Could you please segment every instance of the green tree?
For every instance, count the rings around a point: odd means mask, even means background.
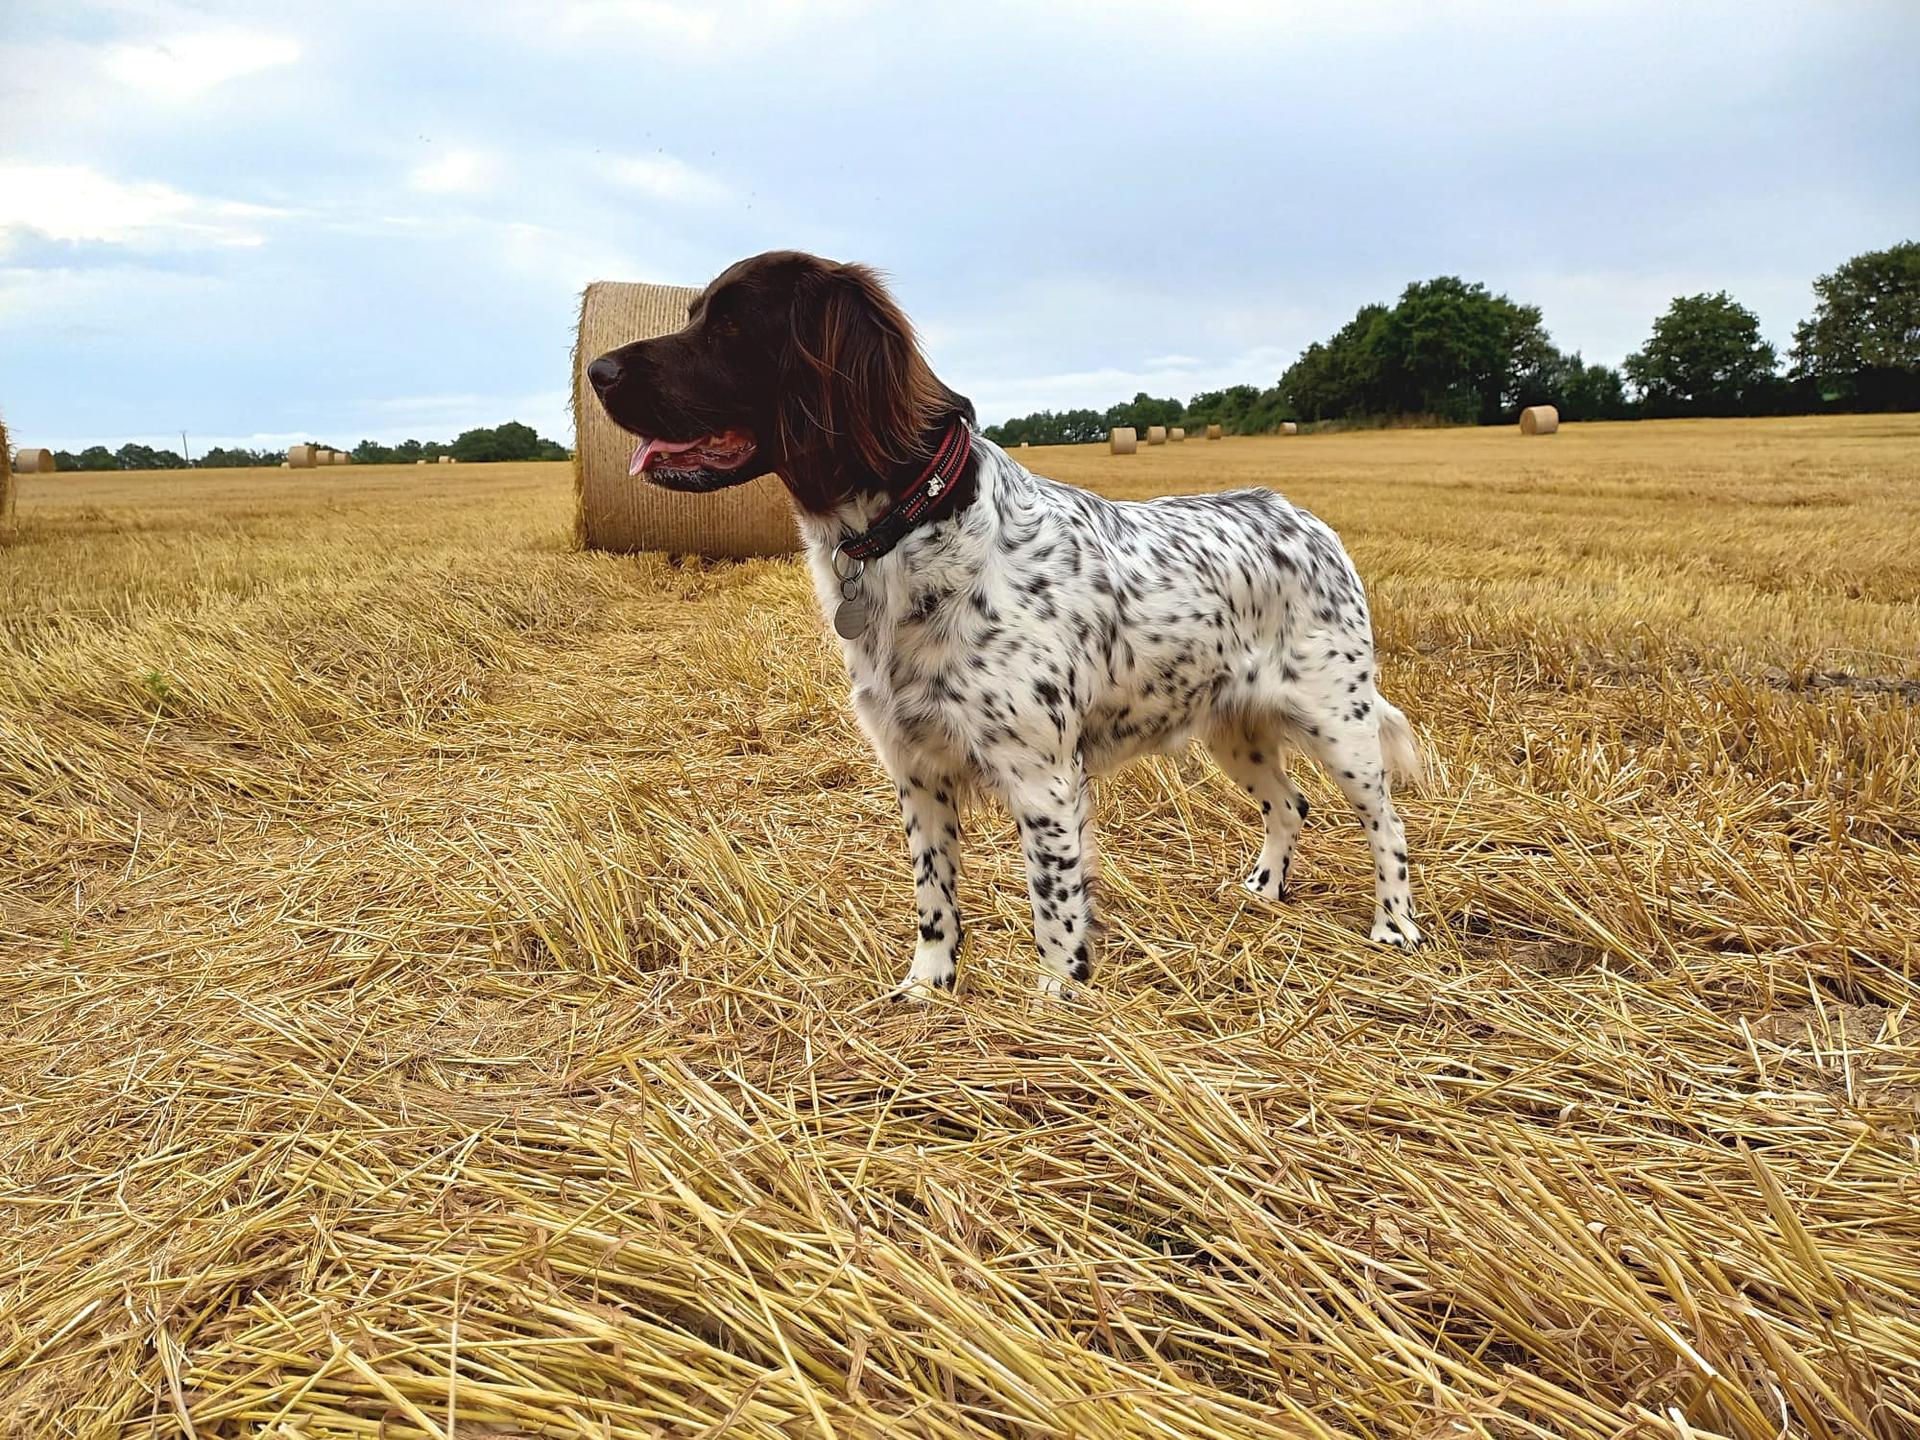
[[[1191,425],[1221,424],[1224,432],[1238,434],[1253,433],[1253,420],[1261,398],[1261,391],[1251,384],[1239,384],[1217,391],[1203,392],[1191,398],[1186,405],[1187,422]]]
[[[1103,417],[1102,432],[1113,427],[1134,427],[1143,439],[1149,427],[1156,425],[1176,426],[1184,424],[1185,406],[1177,399],[1152,397],[1143,391],[1137,392],[1133,400],[1111,407]]]
[[[1312,343],[1278,380],[1274,424],[1283,419],[1317,420],[1351,418],[1383,412],[1388,406],[1381,375],[1382,350],[1377,335],[1388,314],[1386,305],[1370,304],[1361,308],[1326,344]]]
[[[1348,419],[1397,414],[1427,414],[1458,422],[1492,422],[1512,413],[1556,356],[1543,327],[1540,310],[1456,277],[1444,276],[1407,286],[1394,306],[1366,305],[1327,342],[1310,344],[1279,381],[1275,419]]]
[[[1824,398],[1868,409],[1920,409],[1920,242],[1911,241],[1856,256],[1814,282],[1817,303],[1814,315],[1796,328],[1792,359],[1794,377],[1812,382]]]
[[[1374,352],[1389,411],[1431,414],[1455,421],[1492,423],[1517,406],[1523,377],[1539,368],[1551,352],[1538,307],[1520,304],[1451,275],[1409,285],[1393,308],[1371,330],[1367,341]]]
[[[1687,415],[1736,415],[1769,408],[1777,392],[1776,372],[1777,358],[1773,347],[1760,337],[1758,317],[1724,292],[1678,297],[1657,321],[1644,348],[1627,357],[1622,369],[1640,393],[1649,413]]]
[[[200,468],[257,468],[278,467],[286,457],[284,449],[249,449],[245,447],[215,447],[207,451],[196,463]]]
[[[1620,371],[1600,364],[1587,365],[1579,352],[1564,354],[1549,346],[1546,355],[1521,379],[1515,402],[1516,407],[1538,404],[1554,404],[1563,420],[1576,421],[1626,418],[1631,412]]]
[[[531,427],[519,422],[508,422],[492,429],[479,428],[463,432],[448,448],[455,459],[465,462],[491,462],[566,459],[566,450],[554,442],[543,440]]]
[[[1603,420],[1627,418],[1631,413],[1623,377],[1618,369],[1599,364],[1586,365],[1576,351],[1572,356],[1558,405],[1565,417],[1571,420]]]
[[[113,454],[117,468],[124,470],[154,470],[187,468],[183,457],[169,450],[158,449],[135,443],[128,443]]]
[[[1040,445],[1085,443],[1105,437],[1106,429],[1103,414],[1087,408],[1057,412],[1048,410],[1038,411],[1026,416],[1012,418],[1002,424],[984,427],[983,432],[987,438],[1003,446],[1016,447],[1023,442]]]

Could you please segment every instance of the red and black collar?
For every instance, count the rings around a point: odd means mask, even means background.
[[[900,544],[914,528],[937,518],[951,507],[971,456],[971,431],[965,419],[957,416],[949,425],[926,468],[865,531],[840,542],[837,553],[862,562],[884,557]]]

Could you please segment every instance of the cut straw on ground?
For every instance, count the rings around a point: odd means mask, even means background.
[[[1095,983],[1074,1005],[1034,1011],[1029,920],[1011,824],[991,809],[969,817],[961,990],[922,1012],[882,1002],[913,948],[910,875],[890,789],[863,747],[805,575],[791,562],[710,565],[573,553],[567,467],[472,466],[151,477],[25,477],[0,602],[0,1434],[95,1437],[882,1436],[1906,1437],[1920,1429],[1920,818],[1919,646],[1920,427],[1880,420],[1570,427],[1536,446],[1509,429],[1026,453],[1037,470],[1133,494],[1272,482],[1341,530],[1370,585],[1387,692],[1421,728],[1434,779],[1404,800],[1428,947],[1410,957],[1370,946],[1366,848],[1318,775],[1289,907],[1244,896],[1258,819],[1198,754],[1143,764],[1100,792],[1105,949]]]

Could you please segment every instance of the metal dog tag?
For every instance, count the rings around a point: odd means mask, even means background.
[[[871,621],[871,608],[863,595],[843,601],[834,612],[833,625],[837,634],[844,639],[853,640],[865,633]]]
[[[853,640],[865,633],[871,622],[871,607],[865,595],[862,580],[865,568],[865,560],[843,556],[841,547],[836,546],[833,556],[833,566],[842,599],[834,612],[833,625],[836,633],[844,639]],[[843,557],[850,568],[842,570]]]

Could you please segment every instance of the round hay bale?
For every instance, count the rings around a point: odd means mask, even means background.
[[[1529,406],[1522,410],[1519,419],[1519,427],[1522,435],[1550,435],[1557,431],[1559,419],[1556,407],[1549,405]]]
[[[1023,440],[1020,444],[1019,448],[1030,448],[1031,442]]]
[[[312,468],[316,463],[318,447],[311,444],[299,444],[288,448],[288,463],[290,468]]]
[[[1186,431],[1184,427],[1173,427],[1168,430],[1167,438],[1169,442],[1183,442],[1186,438]]]
[[[4,421],[0,418],[0,531],[10,529],[14,523],[15,511],[15,484],[13,476],[10,445]]]
[[[1150,446],[1166,444],[1167,438],[1167,428],[1162,425],[1148,426],[1147,437],[1147,442]]]
[[[12,456],[12,470],[16,474],[56,473],[57,464],[53,451],[42,448],[29,447],[19,449]]]
[[[454,463],[453,457],[449,455],[437,456],[437,463],[442,464],[450,464]]]
[[[798,536],[785,485],[776,477],[765,473],[743,484],[704,495],[675,493],[628,473],[635,440],[609,418],[586,376],[586,367],[603,353],[628,343],[678,331],[685,323],[687,305],[700,292],[684,287],[601,281],[589,284],[582,298],[574,360],[573,390],[576,449],[577,534],[586,548],[623,552],[652,551],[720,558],[788,555],[798,549]]]
[[[335,451],[333,457],[333,462],[335,465],[352,463],[351,456],[344,452],[339,452]]]
[[[1137,449],[1137,431],[1132,427],[1117,427],[1111,429],[1109,439],[1110,453],[1117,455],[1134,454]]]
[[[1205,434],[1205,439],[1210,441],[1223,439],[1223,426],[1217,423],[1206,425]]]
[[[284,460],[279,463],[279,468],[287,469],[292,468],[290,462]]]
[[[423,466],[428,462],[423,458],[421,459],[416,459],[415,464],[419,466]]]
[[[1283,422],[1280,428],[1280,434],[1287,436],[1292,436],[1298,434],[1298,427],[1296,422]]]

